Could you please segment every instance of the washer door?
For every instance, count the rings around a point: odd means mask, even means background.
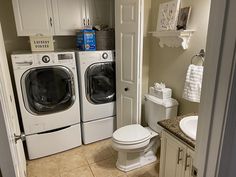
[[[52,67],[36,68],[26,71],[23,75],[21,79],[21,83],[23,95],[24,103],[26,108],[30,113],[39,115],[43,114],[47,114],[57,112],[68,109],[74,103],[75,97],[74,84],[73,75],[71,71],[67,68],[62,66],[58,66],[56,67]]]
[[[116,88],[115,81],[115,63],[113,62],[106,62],[102,63],[96,63],[91,65],[87,68],[85,76],[86,86],[86,95],[89,102],[93,104],[102,104],[111,102],[116,100],[115,99]]]

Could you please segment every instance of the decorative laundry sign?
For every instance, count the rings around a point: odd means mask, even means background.
[[[54,44],[53,37],[51,36],[46,36],[39,35],[35,36],[30,36],[30,40],[31,48],[32,51],[54,51]]]

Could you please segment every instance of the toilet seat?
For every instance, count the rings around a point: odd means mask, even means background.
[[[149,131],[145,128],[138,124],[134,124],[132,125],[128,125],[121,128],[117,130],[113,133],[113,141],[119,144],[126,145],[138,144],[146,141],[150,139],[151,135],[150,131]]]

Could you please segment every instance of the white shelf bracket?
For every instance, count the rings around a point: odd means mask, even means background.
[[[160,39],[160,41],[159,43],[160,47],[168,46],[169,47],[181,47],[185,50],[188,49],[191,37],[194,31],[195,30],[186,30],[182,31],[163,31],[149,32],[154,36]]]

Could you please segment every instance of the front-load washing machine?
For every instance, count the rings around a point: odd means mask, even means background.
[[[74,52],[50,52],[48,53],[38,53],[18,54],[14,54],[11,56],[12,60],[15,81],[22,120],[24,131],[26,135],[26,143],[30,160],[33,159],[45,156],[76,147],[81,145],[81,134],[79,100],[79,93],[77,79],[77,74],[75,56]]]
[[[115,105],[116,91],[115,62],[114,51],[88,51],[84,52],[80,51],[76,53],[77,65],[79,80],[81,103],[82,132],[82,137],[84,144],[86,144],[110,137],[111,137],[113,132],[115,128],[115,120],[116,110]]]

